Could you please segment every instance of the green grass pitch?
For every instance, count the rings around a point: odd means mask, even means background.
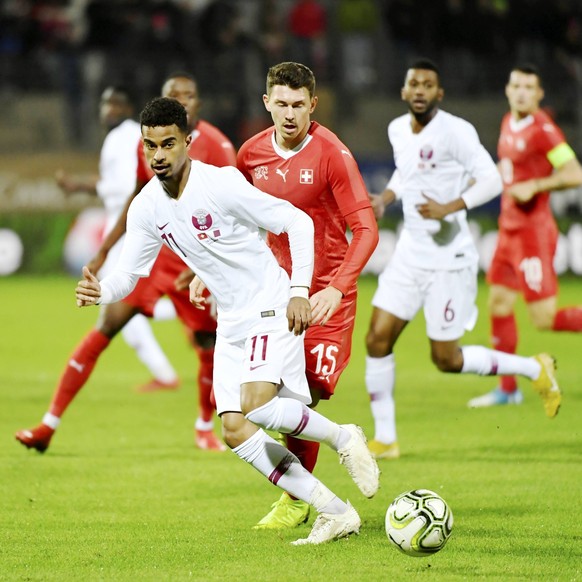
[[[200,452],[193,447],[192,426],[196,413],[196,360],[177,322],[155,322],[154,329],[184,381],[178,392],[143,395],[132,390],[149,376],[121,339],[116,339],[102,357],[93,376],[67,414],[46,455],[26,450],[13,439],[14,431],[39,423],[67,358],[80,338],[95,322],[97,309],[75,309],[73,278],[15,277],[0,280],[0,580],[5,581],[170,581],[193,580],[305,581],[470,580],[582,580],[582,336],[534,332],[520,304],[520,352],[528,355],[547,350],[559,359],[559,377],[564,393],[563,408],[554,420],[546,419],[539,398],[522,382],[526,398],[522,406],[479,410],[466,409],[466,400],[493,387],[495,379],[441,374],[431,365],[422,314],[406,331],[397,348],[397,416],[402,459],[382,463],[381,492],[372,500],[363,499],[332,451],[322,448],[316,474],[343,498],[349,498],[362,515],[361,535],[319,547],[292,547],[289,542],[308,533],[311,523],[289,532],[255,532],[251,528],[279,495],[279,491],[232,453],[216,454]],[[454,533],[442,552],[427,558],[409,558],[390,546],[384,532],[384,516],[389,503],[400,492],[413,488],[433,488],[449,502],[455,517]],[[351,364],[343,376],[335,397],[319,409],[338,422],[359,422],[370,436],[372,425],[364,382],[364,342],[375,278],[363,278],[360,284],[360,303]],[[486,288],[481,284],[479,296],[481,315],[477,326],[462,342],[488,344],[488,323],[485,310]],[[561,282],[561,305],[582,302],[582,279],[566,278]]]

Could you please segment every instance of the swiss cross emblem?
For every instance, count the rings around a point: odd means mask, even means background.
[[[300,172],[300,183],[305,184],[313,184],[313,170],[311,169],[301,169]]]
[[[254,169],[255,180],[259,180],[261,179],[268,180],[268,167],[266,166],[259,166]]]

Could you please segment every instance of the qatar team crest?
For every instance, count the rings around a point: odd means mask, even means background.
[[[211,215],[207,211],[203,209],[197,209],[192,216],[192,224],[197,230],[204,231],[208,230],[212,226],[213,222]]]
[[[419,153],[421,160],[426,161],[424,162],[431,160],[434,154],[434,152],[431,145],[426,145],[422,146]]]

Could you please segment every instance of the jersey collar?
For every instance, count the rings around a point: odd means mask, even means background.
[[[272,144],[276,154],[285,159],[289,159],[304,149],[312,139],[312,135],[308,132],[304,139],[296,147],[291,150],[284,150],[277,144],[275,135],[277,134],[274,130],[271,137]]]
[[[517,120],[512,116],[510,116],[509,125],[510,129],[514,132],[518,132],[524,129],[534,123],[534,118],[532,113],[524,118]]]

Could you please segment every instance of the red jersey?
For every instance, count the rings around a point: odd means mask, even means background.
[[[512,184],[538,178],[547,177],[552,173],[553,167],[547,156],[556,146],[566,142],[563,133],[545,112],[538,111],[517,123],[508,112],[502,121],[498,147],[499,166],[504,185],[504,191],[501,201],[501,212],[498,226],[510,230],[545,223],[549,220],[554,222],[549,202],[549,192],[539,192],[531,200],[524,204],[518,204],[512,196],[506,194],[507,188]]]
[[[315,232],[315,265],[311,289],[312,294],[330,285],[338,289],[345,295],[355,290],[357,278],[377,245],[378,230],[364,182],[352,154],[336,135],[313,121],[307,135],[299,150],[285,151],[275,144],[274,127],[263,131],[243,144],[237,157],[237,167],[254,186],[274,196],[287,200],[310,216],[314,222]],[[291,273],[291,259],[287,234],[276,235],[268,233],[267,241],[281,266]],[[353,235],[351,245],[346,238],[346,225],[350,227]]]
[[[232,143],[218,128],[203,120],[199,120],[192,134],[192,140],[188,149],[188,154],[191,159],[196,160],[219,167],[236,165],[236,152]],[[142,183],[148,182],[154,174],[146,160],[141,141],[138,146],[138,157],[137,180]],[[183,270],[184,265],[179,257],[163,245],[160,251],[160,256],[169,261],[179,261]]]

